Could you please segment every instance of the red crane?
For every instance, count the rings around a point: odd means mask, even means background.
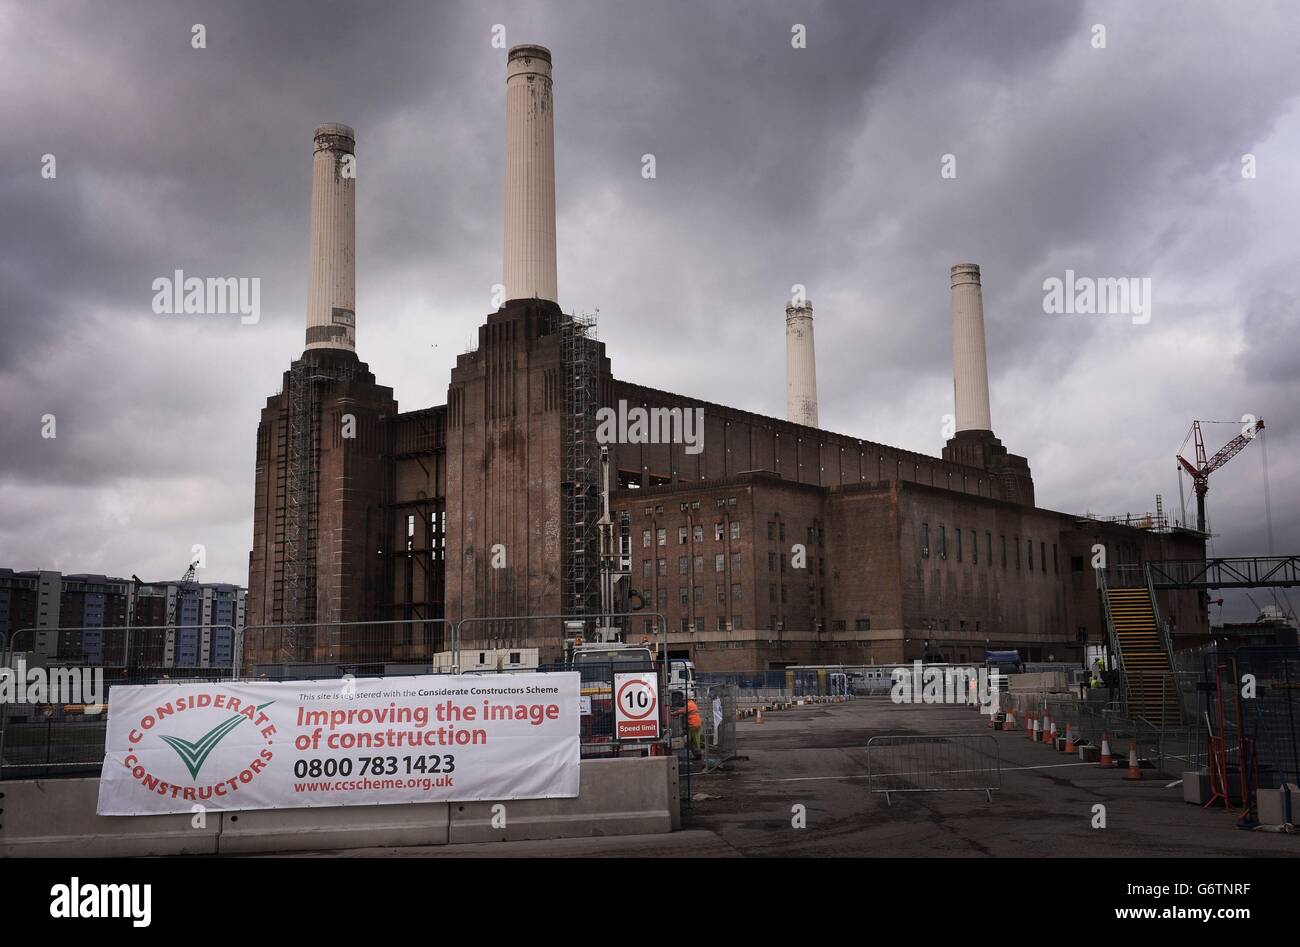
[[[1197,530],[1204,533],[1206,529],[1205,516],[1205,498],[1208,491],[1208,479],[1210,474],[1221,467],[1244,448],[1264,427],[1263,419],[1259,419],[1254,425],[1245,427],[1239,434],[1226,444],[1212,457],[1207,460],[1206,453],[1199,420],[1193,422],[1193,431],[1196,453],[1196,465],[1177,454],[1177,459],[1182,468],[1188,472],[1192,478],[1197,500]]]

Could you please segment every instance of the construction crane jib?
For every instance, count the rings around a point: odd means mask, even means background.
[[[1194,421],[1192,433],[1195,442],[1196,464],[1177,454],[1177,459],[1181,467],[1192,477],[1197,501],[1197,530],[1204,533],[1206,529],[1206,515],[1205,498],[1208,491],[1208,479],[1210,474],[1222,467],[1239,452],[1265,428],[1262,417],[1251,424],[1247,422],[1240,433],[1226,444],[1215,454],[1207,459],[1200,420]]]

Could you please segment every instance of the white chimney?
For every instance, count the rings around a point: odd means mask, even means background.
[[[956,431],[991,431],[987,364],[980,270],[977,264],[956,264],[951,269],[951,307]]]
[[[506,104],[507,108],[505,197],[504,283],[506,300],[536,298],[556,302],[555,197],[552,73],[551,51],[536,45],[513,46],[508,55]]]
[[[804,300],[801,304],[791,303],[786,307],[786,357],[787,421],[812,427],[818,427],[818,409],[813,328],[813,308],[810,300]]]
[[[349,158],[355,154],[355,134],[352,127],[328,122],[315,130],[310,225],[310,264],[306,339],[307,349],[341,349],[355,352],[355,178]]]

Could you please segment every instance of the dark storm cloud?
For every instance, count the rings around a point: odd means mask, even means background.
[[[504,54],[489,45],[494,24],[505,26],[507,43],[542,42],[555,52],[560,300],[565,309],[601,310],[601,331],[617,376],[775,415],[783,414],[783,307],[794,283],[805,284],[816,307],[821,416],[824,426],[936,454],[951,401],[947,268],[968,259],[983,266],[995,429],[1012,450],[1029,455],[1043,504],[1116,513],[1177,490],[1172,454],[1192,417],[1268,416],[1275,533],[1294,545],[1300,505],[1281,485],[1300,472],[1290,412],[1300,398],[1282,345],[1300,326],[1291,284],[1300,125],[1294,15],[1285,4],[930,3],[159,3],[0,5],[8,120],[0,148],[0,313],[6,342],[0,348],[0,565],[170,575],[205,541],[211,579],[243,580],[250,533],[253,439],[259,409],[302,344],[312,129],[324,120],[358,129],[358,352],[407,409],[443,402],[449,368],[483,319],[500,272]],[[1099,276],[1152,276],[1157,298],[1151,325],[1043,314],[1042,281],[1067,269]],[[151,280],[180,268],[190,275],[260,276],[262,320],[153,314]],[[1256,552],[1263,541],[1262,459],[1253,445],[1212,490],[1219,546]],[[1238,160],[1258,150],[1260,177],[1243,182]],[[58,416],[58,439],[39,438],[42,414]],[[58,179],[39,177],[44,153],[57,155]],[[940,157],[956,155],[958,178],[940,179]],[[190,48],[191,24],[207,27],[207,49]],[[808,49],[790,47],[793,23],[807,26]],[[1107,26],[1107,49],[1090,47],[1092,24]],[[655,155],[657,177],[641,177],[642,155]]]

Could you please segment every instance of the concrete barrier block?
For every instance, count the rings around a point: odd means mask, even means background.
[[[449,806],[446,802],[410,804],[314,807],[228,812],[221,815],[221,831],[217,841],[219,854],[318,850],[448,844]]]
[[[680,804],[677,792],[676,758],[669,757],[641,757],[582,761],[579,798],[502,801],[505,826],[493,826],[495,801],[451,803],[449,842],[456,843],[667,833],[680,826]]]
[[[1047,693],[1072,692],[1068,682],[1068,675],[1062,671],[1043,672],[1014,674],[1008,676],[1008,690],[1014,693]]]
[[[49,780],[12,780],[0,784],[0,857],[87,857],[216,854],[221,815],[207,812],[204,828],[194,828],[192,814],[125,817],[109,817],[96,815],[99,779],[93,777]]]
[[[1204,805],[1210,799],[1211,793],[1208,771],[1203,770],[1196,771],[1186,771],[1182,773],[1184,801],[1191,804]]]
[[[583,761],[578,798],[506,801],[506,828],[493,828],[493,803],[433,803],[207,812],[203,828],[193,828],[191,813],[161,816],[103,817],[95,814],[98,778],[11,781],[0,784],[0,857],[90,857],[277,852],[444,844],[459,842],[663,833],[681,829],[677,759],[670,756]]]
[[[1260,788],[1257,793],[1258,820],[1266,825],[1279,825],[1289,822],[1295,823],[1300,817],[1300,789],[1294,784],[1289,784],[1281,788]],[[1290,804],[1288,818],[1288,795]]]

